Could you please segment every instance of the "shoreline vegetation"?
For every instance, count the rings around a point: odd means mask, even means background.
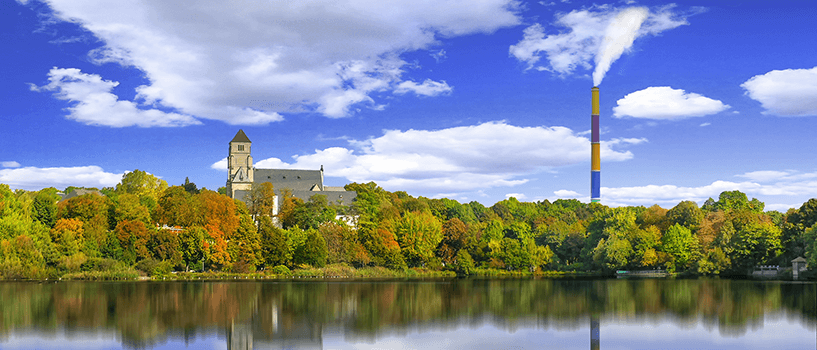
[[[460,203],[456,200],[414,197],[402,191],[388,192],[373,182],[347,184],[344,189],[358,193],[351,206],[330,203],[319,193],[304,202],[284,189],[278,199],[270,182],[254,185],[245,202],[228,198],[223,187],[217,191],[200,188],[188,180],[176,187],[141,170],[126,173],[115,188],[48,188],[37,191],[13,190],[0,183],[0,280],[145,280],[341,278],[420,278],[470,276],[507,277],[616,277],[616,271],[663,270],[671,277],[687,278],[699,276],[750,279],[753,271],[762,265],[766,275],[774,265],[774,279],[792,279],[792,259],[805,260],[807,269],[799,272],[799,280],[815,280],[817,261],[817,198],[785,213],[764,210],[765,204],[738,191],[726,191],[700,205],[686,200],[669,209],[658,206],[609,207],[602,204],[567,200],[522,202],[512,197],[487,207],[478,202]]]
[[[68,273],[56,278],[35,279],[17,278],[0,280],[13,281],[29,280],[34,282],[55,281],[175,281],[198,280],[272,280],[317,279],[327,280],[338,279],[414,279],[471,277],[475,278],[494,277],[528,278],[532,277],[555,278],[569,278],[582,277],[609,278],[614,277],[600,272],[553,271],[512,271],[487,268],[475,268],[467,276],[459,275],[453,270],[436,270],[421,268],[411,268],[404,270],[394,270],[378,266],[357,268],[343,263],[339,263],[321,267],[301,266],[291,270],[283,265],[274,267],[273,269],[248,273],[237,273],[218,271],[192,272],[166,271],[158,267],[153,271],[147,272],[133,268],[120,268],[112,270],[92,270]]]

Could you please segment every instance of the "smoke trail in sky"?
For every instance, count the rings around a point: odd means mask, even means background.
[[[631,47],[636,39],[649,35],[658,35],[664,31],[688,24],[687,17],[703,12],[704,8],[695,7],[685,11],[678,11],[675,5],[668,5],[649,9],[645,7],[632,7],[620,9],[607,5],[602,5],[555,15],[555,21],[548,26],[536,23],[525,29],[523,39],[509,48],[510,55],[527,64],[529,69],[552,72],[565,77],[583,69],[594,70],[593,75],[594,84],[598,86],[610,68],[612,63]],[[545,57],[547,62],[539,61]]]
[[[608,25],[605,30],[605,35],[595,57],[596,66],[593,75],[594,86],[598,86],[601,82],[613,62],[619,58],[625,50],[627,50],[632,46],[634,41],[639,35],[639,29],[649,14],[649,9],[642,7],[623,9]]]

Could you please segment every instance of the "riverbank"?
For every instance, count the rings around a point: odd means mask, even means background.
[[[0,276],[0,281],[18,281],[22,280],[39,281],[168,281],[205,280],[280,280],[303,279],[373,279],[454,278],[459,276],[453,270],[436,270],[424,268],[410,268],[402,270],[394,270],[382,267],[365,267],[357,268],[341,263],[318,267],[304,265],[291,269],[282,265],[260,271],[248,273],[239,273],[219,271],[191,272],[170,271],[160,264],[148,270],[118,265],[108,270],[96,268],[84,271],[79,271],[42,279],[29,279],[16,276]],[[469,275],[462,275],[458,277],[495,278],[616,278],[618,275],[596,271],[513,271],[490,268],[476,268],[469,270]],[[690,278],[703,277],[688,273],[666,273],[659,275],[627,276],[631,278]],[[814,274],[807,271],[800,276],[801,281],[815,281]],[[791,275],[781,275],[776,278],[762,278],[766,280],[792,280]],[[728,279],[752,279],[754,276],[719,276]]]

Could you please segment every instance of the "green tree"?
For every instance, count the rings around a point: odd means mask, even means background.
[[[336,212],[329,206],[325,195],[316,194],[310,197],[308,202],[301,204],[295,206],[293,213],[293,219],[290,227],[293,226],[297,226],[306,229],[317,229],[318,226],[324,223],[332,221],[335,219]]]
[[[240,218],[240,223],[238,228],[228,241],[228,251],[236,263],[245,266],[245,270],[251,271],[255,271],[258,265],[263,265],[263,257],[261,247],[261,240],[256,226],[252,219],[249,215],[242,215]]]
[[[306,238],[303,244],[296,249],[293,255],[294,264],[308,264],[313,266],[322,267],[326,264],[327,248],[324,238],[320,235],[316,229],[310,229],[306,231]]]
[[[199,190],[194,182],[190,182],[188,177],[186,177],[185,180],[184,184],[182,186],[185,190],[186,191],[191,194],[199,194]]]
[[[669,224],[677,224],[687,228],[693,232],[697,232],[704,218],[704,213],[694,201],[682,201],[666,213],[667,219],[669,220]]]
[[[179,241],[182,254],[185,265],[185,271],[189,270],[191,266],[195,266],[194,269],[203,269],[202,263],[205,259],[207,253],[204,246],[204,242],[207,236],[207,231],[198,225],[193,227],[189,227],[179,234]]]
[[[458,251],[455,262],[454,268],[458,275],[465,275],[465,276],[469,275],[474,268],[474,262],[467,250],[463,249],[463,250]]]
[[[673,264],[672,269],[674,271],[678,271],[686,269],[691,257],[694,240],[691,230],[677,223],[667,229],[662,238],[662,250],[670,256]]]
[[[259,221],[259,227],[260,243],[264,265],[269,268],[280,265],[289,265],[292,257],[292,251],[287,243],[287,238],[283,230],[274,225],[271,218],[267,216],[262,216]]]
[[[33,213],[33,218],[48,227],[52,229],[56,222],[57,210],[56,201],[57,203],[59,197],[52,192],[53,188],[51,189],[45,189],[38,192],[34,199],[33,205],[34,207]]]

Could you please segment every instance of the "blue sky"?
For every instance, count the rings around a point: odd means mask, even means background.
[[[0,8],[2,78],[0,85],[0,183],[29,190],[52,186],[114,186],[125,172],[140,168],[178,185],[187,177],[198,185],[213,189],[225,185],[227,144],[241,128],[253,142],[253,156],[257,167],[318,169],[323,164],[329,185],[374,181],[389,191],[403,190],[415,196],[444,197],[490,205],[511,195],[525,201],[565,198],[590,199],[590,88],[601,79],[602,203],[610,205],[660,205],[668,209],[684,199],[701,202],[726,190],[740,190],[766,203],[768,209],[785,211],[817,196],[817,171],[812,140],[817,121],[817,40],[812,27],[817,5],[810,1],[673,2],[635,1],[600,3],[577,1],[400,1],[198,2],[191,4],[137,1],[125,5],[96,1],[5,1]]]

